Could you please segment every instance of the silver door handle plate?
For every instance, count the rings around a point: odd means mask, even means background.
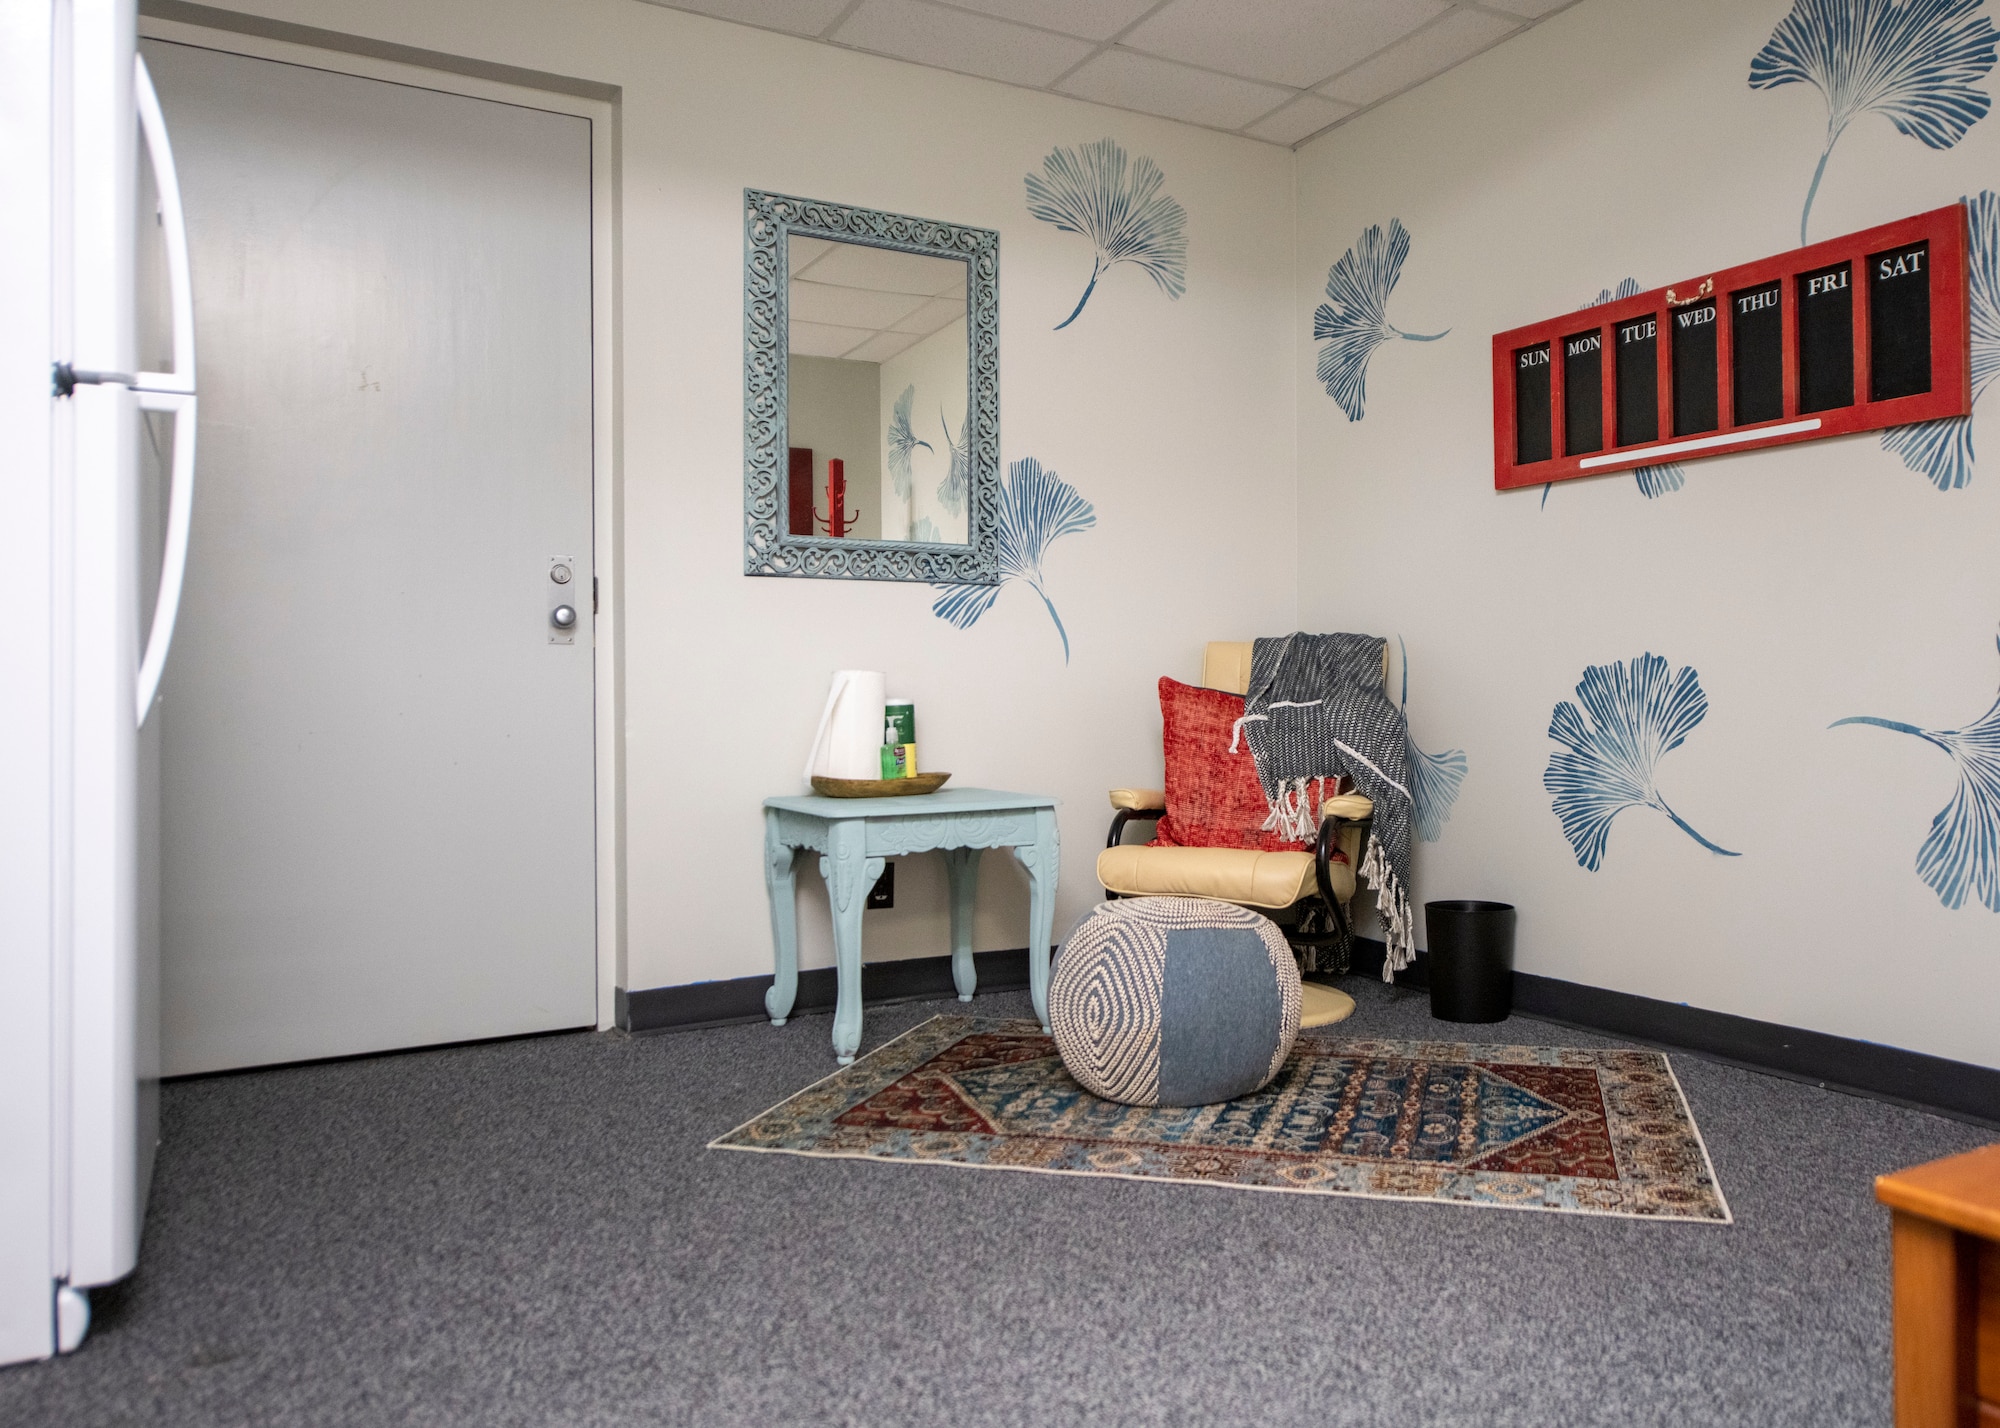
[[[545,567],[548,616],[547,641],[550,645],[575,645],[580,618],[574,582],[576,578],[575,562],[571,556],[553,556]]]

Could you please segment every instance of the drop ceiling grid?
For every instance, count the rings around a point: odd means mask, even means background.
[[[1579,0],[649,0],[656,4],[899,59],[1184,122],[1293,148],[1535,25]]]
[[[963,263],[795,236],[791,238],[788,349],[796,355],[884,362],[965,315],[966,282]]]

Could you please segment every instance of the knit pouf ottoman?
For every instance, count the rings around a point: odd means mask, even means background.
[[[1292,953],[1275,924],[1249,909],[1199,898],[1139,897],[1104,902],[1082,918],[1063,944],[1051,980],[1047,1002],[1053,1038],[1068,1070],[1090,1093],[1129,1105],[1188,1106],[1225,1101],[1259,1089],[1274,1077],[1294,1043],[1300,1020],[1301,980]]]

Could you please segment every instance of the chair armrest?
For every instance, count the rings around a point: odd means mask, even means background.
[[[1110,790],[1110,798],[1115,812],[1109,828],[1106,846],[1111,849],[1120,846],[1125,825],[1130,821],[1157,821],[1164,816],[1165,808],[1164,794],[1158,790],[1126,788]]]
[[[1333,817],[1348,821],[1358,821],[1372,817],[1373,809],[1372,799],[1357,793],[1349,793],[1326,798],[1321,805],[1322,818]]]

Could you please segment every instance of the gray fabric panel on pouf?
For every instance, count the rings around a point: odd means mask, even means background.
[[[1224,1101],[1258,1090],[1278,1072],[1296,1037],[1300,1013],[1300,978],[1291,950],[1273,922],[1251,910],[1205,899],[1152,897],[1111,900],[1090,911],[1073,929],[1059,953],[1047,1003],[1054,1040],[1070,1073],[1092,1094],[1131,1105],[1198,1105]]]
[[[1238,928],[1196,927],[1169,930],[1161,998],[1158,1104],[1193,1105],[1227,1100],[1262,1086],[1275,1072],[1292,1039],[1284,1034],[1283,998],[1278,977],[1263,942]],[[1291,1028],[1296,1033],[1297,1010]]]

